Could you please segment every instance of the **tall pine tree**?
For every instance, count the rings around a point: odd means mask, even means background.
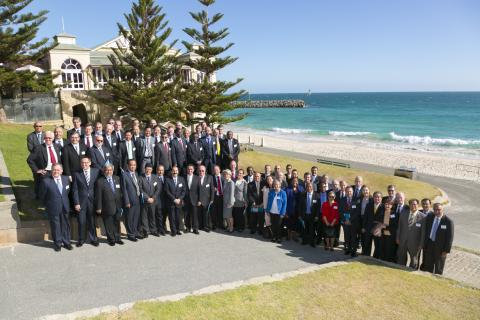
[[[114,48],[114,54],[109,56],[116,77],[111,79],[104,88],[107,97],[99,97],[101,101],[113,107],[126,107],[127,112],[132,116],[142,121],[154,119],[178,120],[181,116],[181,110],[175,99],[177,86],[180,79],[179,74],[178,54],[168,54],[176,42],[165,44],[172,31],[168,25],[161,7],[155,4],[155,0],[140,0],[132,5],[131,12],[125,15],[128,28],[118,23],[119,32],[128,42],[128,49],[122,48]]]
[[[46,19],[46,14],[49,12],[44,10],[37,13],[20,13],[34,0],[0,0],[0,90],[2,96],[11,96],[20,90],[45,92],[54,89],[51,73],[39,74],[28,71],[16,71],[16,69],[28,65],[35,65],[39,59],[43,57],[52,46],[47,46],[48,38],[44,38],[38,41],[34,41],[40,26]]]
[[[235,108],[231,103],[237,100],[241,95],[246,94],[244,90],[226,93],[243,80],[240,78],[235,81],[211,81],[214,79],[216,72],[235,62],[238,59],[230,56],[220,56],[235,44],[229,43],[222,47],[219,42],[223,40],[229,35],[228,28],[223,28],[217,31],[212,31],[210,28],[223,18],[223,14],[217,13],[210,17],[207,10],[215,3],[215,0],[198,0],[205,8],[201,11],[196,13],[190,12],[191,17],[200,25],[200,29],[186,28],[183,30],[192,40],[192,42],[182,41],[183,44],[188,51],[198,55],[198,58],[185,62],[188,66],[204,73],[203,79],[199,81],[192,81],[186,84],[180,98],[187,117],[187,122],[191,123],[195,120],[192,117],[194,112],[202,112],[206,114],[205,120],[208,124],[215,123],[225,123],[237,121],[243,118],[245,115],[230,117],[224,115],[225,112],[233,110]]]

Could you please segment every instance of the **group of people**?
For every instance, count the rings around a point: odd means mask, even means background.
[[[109,246],[124,244],[120,232],[120,221],[124,222],[128,240],[135,242],[148,236],[181,235],[183,231],[199,234],[199,230],[207,232],[221,228],[228,232],[242,232],[248,228],[251,234],[257,233],[279,244],[284,238],[314,247],[323,243],[325,250],[333,251],[339,244],[341,228],[344,236],[344,253],[355,257],[360,247],[362,255],[372,255],[377,258],[405,265],[409,257],[411,267],[441,274],[453,240],[453,222],[444,213],[441,203],[431,204],[430,199],[411,199],[405,204],[405,194],[396,191],[393,185],[387,186],[388,194],[384,196],[378,190],[372,193],[361,177],[356,177],[354,185],[348,185],[346,181],[329,180],[328,175],[319,175],[317,167],[313,167],[300,178],[297,170],[290,165],[283,171],[280,165],[265,165],[262,173],[249,166],[246,170],[238,168],[239,143],[230,130],[224,135],[222,126],[213,129],[204,123],[197,124],[193,133],[180,123],[163,129],[153,119],[142,131],[139,123],[134,121],[130,130],[122,130],[122,121],[111,119],[104,129],[101,123],[81,125],[80,119],[74,117],[72,129],[68,131],[66,141],[62,128],[58,127],[52,132],[44,132],[42,123],[36,121],[33,132],[27,136],[27,144],[30,154],[27,160],[34,176],[36,197],[44,202],[48,216],[55,250],[72,249],[69,217],[72,211],[78,221],[78,248],[86,242],[98,247],[96,216],[102,217]]]

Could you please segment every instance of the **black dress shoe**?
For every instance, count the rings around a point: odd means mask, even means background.
[[[178,235],[182,235],[182,232],[181,231],[177,231],[176,235],[177,234]]]
[[[255,234],[256,231],[254,230],[250,230],[250,234],[253,234],[251,235]]]
[[[162,232],[161,230],[160,235],[165,236],[166,234],[163,230]]]
[[[276,241],[276,240],[272,238],[270,241],[273,243],[277,242]]]
[[[99,245],[99,242],[98,241],[94,241],[90,243],[92,244],[90,245],[92,245],[96,247],[100,246]]]
[[[65,249],[69,250],[73,250],[73,246],[70,244],[66,244],[68,245],[64,245]]]
[[[350,251],[349,250],[345,250],[344,253],[345,255],[349,255],[350,253]]]
[[[174,237],[176,236],[176,233],[171,233],[171,236]]]
[[[54,251],[59,252],[61,251],[61,246],[55,245],[54,246]]]
[[[133,242],[137,242],[138,241],[137,238],[133,237],[127,237],[128,239],[129,240]]]
[[[161,235],[157,232],[153,233],[150,235],[157,237],[158,237]]]
[[[76,245],[76,247],[82,247],[84,243],[82,242],[77,242]]]
[[[120,245],[124,245],[124,242],[121,240],[116,241],[115,243]]]
[[[352,252],[351,255],[352,258],[357,257],[357,253],[356,252]]]
[[[279,244],[283,243],[282,242],[282,240],[281,239],[277,239],[276,243],[277,242]]]
[[[148,238],[148,234],[146,234],[142,236],[144,240],[145,239]]]
[[[136,235],[135,238],[139,240],[143,239],[145,237],[141,235]]]
[[[187,229],[183,232],[188,233],[192,232],[191,231],[190,229]]]
[[[311,243],[310,246],[314,248],[316,247],[315,243]]]
[[[204,231],[208,233],[210,232],[210,229],[209,228],[205,228],[205,230]]]
[[[111,246],[115,246],[115,242],[109,242],[108,244]]]
[[[194,234],[199,235],[199,231],[198,230],[194,230],[193,232]]]

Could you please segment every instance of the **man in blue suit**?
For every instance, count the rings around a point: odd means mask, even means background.
[[[143,239],[138,230],[140,216],[141,204],[141,191],[139,182],[139,178],[136,171],[137,165],[135,160],[128,160],[127,167],[128,170],[122,172],[122,184],[123,190],[122,190],[126,216],[125,219],[125,224],[127,231],[127,238],[131,241],[135,242],[139,239]]]
[[[186,184],[184,178],[179,176],[179,168],[175,166],[172,169],[172,178],[165,180],[165,187],[166,193],[167,205],[169,212],[169,217],[170,233],[172,237],[182,234],[180,230],[180,216],[186,192]]]
[[[39,199],[41,199],[45,205],[50,223],[51,233],[53,239],[55,251],[60,251],[62,245],[68,250],[72,250],[73,248],[70,242],[70,234],[69,213],[70,209],[69,200],[69,194],[70,190],[69,179],[67,176],[62,176],[63,169],[61,164],[55,163],[52,167],[51,176],[42,179],[39,191]]]
[[[208,174],[212,175],[214,171],[214,167],[216,163],[216,151],[214,143],[215,141],[214,137],[211,135],[212,131],[210,127],[206,127],[206,135],[202,138],[201,139],[202,145],[203,143],[204,155],[204,164],[207,169]]]
[[[96,232],[96,224],[94,204],[95,186],[96,181],[100,175],[100,170],[96,168],[91,168],[91,160],[85,156],[80,159],[81,170],[73,173],[73,184],[72,188],[74,209],[77,214],[78,226],[78,238],[77,247],[81,247],[85,242],[86,237],[87,241],[94,246],[98,246],[99,244]]]
[[[97,135],[95,138],[95,145],[89,149],[88,148],[88,153],[91,159],[94,168],[97,168],[98,170],[102,170],[106,163],[114,163],[114,156],[112,151],[108,147],[104,145],[104,137],[101,135]]]

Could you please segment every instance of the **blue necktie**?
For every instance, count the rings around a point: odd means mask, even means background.
[[[435,241],[436,237],[436,234],[438,227],[440,219],[436,218],[434,218],[434,222],[432,227],[430,235],[430,239],[433,241]]]
[[[61,179],[59,178],[54,179],[56,180],[57,187],[60,193],[61,195],[62,193],[62,189],[63,189],[61,181]]]
[[[112,178],[109,178],[108,181],[112,190],[112,192],[116,193],[115,192],[115,188]]]
[[[306,212],[307,214],[311,214],[311,194],[309,193],[307,193],[307,205]]]

